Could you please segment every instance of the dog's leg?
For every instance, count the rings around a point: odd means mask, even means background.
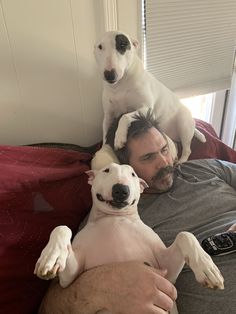
[[[206,141],[205,135],[199,131],[199,130],[195,128],[194,133],[194,135],[200,142],[205,143]]]
[[[188,160],[189,157],[191,153],[190,144],[191,146],[191,139],[189,142],[189,139],[183,138],[181,138],[182,148],[182,152],[181,156],[178,161],[178,163],[183,163]]]
[[[137,111],[133,111],[135,112],[128,113],[123,115],[120,120],[118,126],[117,130],[115,134],[114,149],[116,150],[121,148],[125,145],[127,138],[128,129],[131,123],[135,120],[134,116],[136,115],[134,114],[139,112]]]
[[[66,266],[63,271],[59,273],[59,279],[60,285],[64,288],[65,288],[71,284],[74,280],[74,279],[78,277],[82,270],[81,264],[80,258],[79,258],[78,254],[76,255],[71,246],[68,246],[69,254],[66,262]]]
[[[114,146],[115,150],[122,148],[125,144],[127,140],[127,137],[128,129],[131,123],[135,120],[135,116],[140,113],[146,115],[146,114],[149,109],[150,108],[145,107],[141,107],[141,109],[128,113],[124,114],[121,118],[119,122],[117,130],[115,136]]]
[[[215,289],[216,288],[220,289],[224,289],[224,280],[218,268],[214,263],[209,255],[203,250],[198,241],[192,233],[186,232],[180,232],[177,236],[173,244],[168,248],[160,253],[160,258],[159,263],[162,268],[167,268],[168,272],[168,278],[173,282],[175,282],[185,262],[186,262],[193,271],[195,275],[196,280],[204,286]]]
[[[180,130],[180,134],[182,146],[182,153],[180,158],[178,162],[181,163],[187,161],[191,153],[191,148],[190,150],[191,143],[193,136],[196,136],[198,140],[202,142],[202,143],[206,142],[205,136],[199,131],[195,128],[193,129],[192,133],[191,133],[191,129],[190,127],[188,131],[186,134],[186,130],[181,132]],[[190,134],[192,134],[193,132],[193,135]]]
[[[191,147],[190,149],[192,139],[194,135],[195,124],[190,112],[185,106],[181,105],[178,111],[178,114],[175,116],[174,121],[176,125],[176,135],[177,133],[180,141],[181,141],[182,147],[182,153],[180,158],[178,162],[182,163],[188,160],[188,158],[191,153]]]
[[[113,116],[111,114],[105,113],[104,112],[103,127],[103,144],[104,146],[106,144],[106,140],[107,132],[109,128],[113,121]]]
[[[170,312],[170,314],[178,314],[178,311],[177,306],[175,301],[172,309]]]
[[[49,241],[47,245],[43,250],[35,266],[34,272],[39,278],[48,280],[56,277],[58,273],[63,271],[65,269],[68,256],[69,253],[68,248],[70,247],[70,243],[72,235],[71,231],[68,227],[64,226],[59,226],[54,229],[51,233]]]

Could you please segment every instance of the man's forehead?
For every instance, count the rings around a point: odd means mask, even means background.
[[[128,142],[129,149],[130,149],[132,153],[133,148],[136,151],[145,151],[151,149],[160,149],[167,144],[167,142],[163,135],[157,129],[153,127],[154,128],[150,128],[148,131],[141,135],[131,139]]]

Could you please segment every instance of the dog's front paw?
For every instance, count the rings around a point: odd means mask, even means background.
[[[47,280],[55,278],[58,274],[58,273],[63,271],[65,269],[66,263],[70,248],[68,247],[63,247],[57,244],[53,246],[50,245],[45,247],[45,248],[42,252],[35,266],[34,272],[39,278]]]
[[[218,289],[223,290],[224,288],[224,279],[220,271],[211,258],[203,249],[199,256],[195,261],[191,262],[191,260],[189,261],[189,265],[193,271],[195,275],[196,280],[204,286],[213,289]]]
[[[131,113],[127,113],[122,116],[119,122],[117,130],[115,134],[114,147],[115,150],[117,150],[121,148],[126,144],[127,138],[128,129],[131,123],[134,119],[134,114],[132,111]]]
[[[123,129],[118,129],[116,132],[115,136],[114,145],[114,149],[116,150],[120,149],[125,146],[125,144],[127,140],[127,131]]]
[[[54,229],[50,237],[50,239],[47,245],[43,250],[39,258],[36,263],[35,267],[34,272],[39,278],[47,280],[55,278],[59,272],[61,272],[65,269],[67,258],[71,250],[70,240],[71,236],[71,232],[70,229],[64,226],[62,226]]]

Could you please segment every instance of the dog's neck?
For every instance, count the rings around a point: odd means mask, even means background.
[[[102,211],[102,210],[97,207],[96,206],[94,203],[93,205],[90,212],[89,219],[88,221],[90,222],[94,222],[98,221],[103,218],[108,217],[124,217],[130,220],[130,221],[134,221],[138,219],[140,219],[137,208],[137,206],[133,205],[131,206],[133,207],[126,210],[111,210],[111,212],[110,213]]]
[[[143,73],[144,67],[143,63],[137,54],[135,53],[132,60],[131,64],[129,66],[128,71],[126,71],[127,75],[132,76],[133,76],[134,73],[138,73],[136,74],[140,75],[140,73]]]

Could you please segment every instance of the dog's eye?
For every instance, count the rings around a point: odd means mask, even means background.
[[[103,172],[109,173],[110,169],[108,168],[106,168]]]
[[[136,176],[134,172],[132,172],[132,176],[135,177]]]
[[[98,47],[101,51],[102,49],[102,45],[100,44],[99,43]]]

